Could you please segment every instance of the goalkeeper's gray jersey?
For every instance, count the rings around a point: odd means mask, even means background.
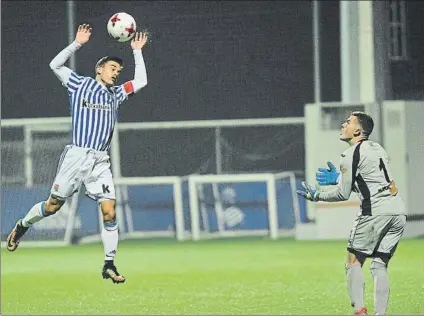
[[[390,171],[388,156],[385,150],[379,143],[368,140],[358,142],[342,153],[340,163],[340,177],[337,186],[331,190],[319,192],[319,200],[332,202],[339,201],[343,201],[349,198],[352,191],[356,192],[361,201],[361,209],[363,215],[389,215],[406,214],[404,203],[398,192],[396,185]]]

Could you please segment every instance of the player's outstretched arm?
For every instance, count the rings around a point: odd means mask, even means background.
[[[131,89],[129,89],[133,91],[126,91],[129,92],[135,93],[137,92],[147,85],[147,75],[146,68],[144,60],[142,53],[142,49],[145,45],[147,43],[148,35],[146,32],[137,32],[131,42],[131,46],[133,50],[135,65],[134,75],[134,79],[131,81],[132,85]]]
[[[70,77],[73,70],[65,66],[64,65],[71,55],[75,53],[83,44],[87,43],[91,35],[92,28],[88,24],[84,24],[79,26],[77,31],[75,40],[57,55],[52,60],[49,65],[55,74],[61,81],[65,86],[68,82]]]
[[[79,26],[76,34],[75,41],[76,42],[81,45],[82,45],[86,44],[89,40],[92,32],[92,29],[90,25],[88,24],[83,24]]]

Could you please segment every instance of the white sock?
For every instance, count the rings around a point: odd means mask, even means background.
[[[371,273],[373,277],[374,281],[374,309],[377,315],[385,315],[387,309],[390,293],[390,284],[387,271],[387,266],[382,260],[378,258],[374,258],[371,264]]]
[[[360,264],[348,264],[346,270],[348,282],[349,296],[350,294],[351,301],[354,305],[355,311],[358,311],[365,307],[364,299],[365,283],[362,268]]]
[[[104,248],[105,257],[105,261],[113,261],[117,251],[119,235],[118,234],[118,226],[116,221],[112,222],[108,222],[104,223],[104,227],[102,229],[101,236]]]
[[[25,216],[22,221],[22,225],[25,227],[28,227],[37,222],[38,222],[43,219],[46,215],[44,205],[45,201],[35,204]]]

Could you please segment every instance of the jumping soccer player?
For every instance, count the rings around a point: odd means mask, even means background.
[[[32,207],[24,218],[19,220],[7,239],[7,250],[12,251],[16,250],[22,237],[31,225],[59,211],[66,199],[75,194],[83,182],[86,189],[86,194],[101,205],[104,226],[101,233],[105,256],[105,261],[102,271],[103,279],[110,279],[115,283],[125,283],[125,277],[119,274],[114,262],[118,244],[118,226],[115,211],[115,190],[110,165],[110,159],[108,153],[120,105],[132,95],[147,85],[147,75],[142,50],[147,40],[147,33],[136,33],[131,43],[135,64],[134,79],[121,85],[115,85],[123,67],[123,62],[120,58],[107,56],[100,59],[95,66],[95,79],[78,75],[72,70],[64,66],[69,57],[89,41],[92,31],[90,25],[84,24],[79,26],[76,35],[75,41],[59,53],[50,63],[50,67],[63,84],[68,90],[72,120],[72,144],[66,146],[60,158],[56,176],[48,199],[38,203]]]
[[[340,139],[351,146],[341,154],[340,174],[331,162],[328,163],[329,169],[319,168],[316,178],[320,185],[338,185],[334,188],[326,191],[313,189],[307,182],[302,182],[303,190],[296,191],[310,201],[321,201],[334,202],[348,200],[352,191],[356,192],[361,201],[361,209],[355,221],[348,241],[346,271],[348,286],[348,291],[356,316],[368,313],[364,301],[364,289],[365,285],[362,267],[367,257],[373,259],[370,267],[374,282],[374,301],[375,313],[379,315],[385,315],[389,298],[390,288],[387,270],[389,262],[394,254],[404,230],[406,223],[406,212],[404,203],[392,178],[389,167],[388,155],[384,148],[378,143],[368,139],[374,127],[373,119],[365,113],[359,112],[353,112],[341,128]]]

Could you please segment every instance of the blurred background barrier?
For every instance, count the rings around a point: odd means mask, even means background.
[[[296,222],[308,222],[304,201],[298,198],[295,192],[302,178],[301,171],[279,172],[291,150],[279,140],[290,133],[294,139],[303,133],[303,118],[262,119],[143,123],[121,123],[117,125],[112,143],[111,154],[112,169],[115,177],[117,197],[117,210],[122,238],[174,236],[179,240],[232,236],[269,235],[274,238],[281,236],[294,236]],[[2,210],[2,240],[6,238],[6,233],[19,217],[23,216],[33,204],[47,197],[54,177],[58,160],[70,133],[70,118],[63,118],[2,120]],[[83,188],[71,199],[63,210],[35,225],[27,240],[36,241],[36,245],[67,244],[78,241],[86,242],[99,240],[101,218],[96,203],[85,197]],[[152,176],[139,176],[137,168],[120,168],[132,165],[140,166]],[[129,152],[120,150],[122,142],[133,149]],[[186,169],[190,174],[175,175]],[[167,163],[172,167],[160,168]]]
[[[412,237],[424,234],[424,212],[420,204],[419,182],[424,176],[421,166],[424,148],[422,141],[424,130],[418,119],[424,115],[423,102],[387,101],[381,103],[363,104],[326,103],[306,105],[305,118],[287,118],[139,123],[118,123],[112,143],[111,158],[117,193],[117,210],[122,238],[174,237],[179,240],[257,235],[268,235],[272,238],[295,236],[299,239],[344,239],[359,208],[358,198],[353,193],[349,201],[337,203],[307,203],[294,192],[304,178],[314,184],[316,169],[331,160],[337,165],[345,145],[339,141],[340,122],[353,110],[367,111],[376,117],[374,139],[381,142],[391,156],[391,168],[398,187],[408,206],[409,221],[405,235]],[[18,218],[24,215],[33,204],[46,198],[53,180],[58,159],[70,133],[70,118],[59,118],[2,120],[2,240]],[[27,239],[37,241],[37,245],[66,244],[81,242],[99,241],[101,219],[96,203],[85,197],[83,187],[57,215],[38,223]],[[284,170],[286,155],[294,156],[289,147],[279,142],[280,134],[305,135],[306,174],[297,170]],[[122,143],[130,145],[131,151],[121,151]],[[316,139],[326,139],[322,143]]]

